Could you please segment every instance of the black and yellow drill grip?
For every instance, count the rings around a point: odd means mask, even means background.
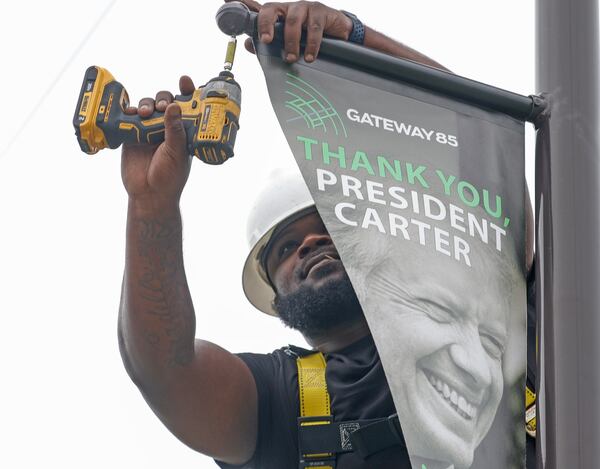
[[[143,119],[138,114],[132,115],[126,114],[125,110],[129,105],[129,100],[126,90],[107,70],[93,66],[86,71],[73,122],[80,147],[85,153],[93,154],[104,148],[117,148],[123,143],[158,144],[164,140],[164,113],[156,111],[150,117]],[[196,90],[190,95],[177,96],[175,100],[182,108],[182,121],[186,132],[188,152],[209,164],[220,164],[232,157],[239,121],[241,94],[239,86],[233,79],[233,75],[223,71],[219,76]]]
[[[122,94],[124,90],[122,85],[115,81],[108,84],[105,89],[96,121],[96,124],[103,133],[105,137],[107,146],[113,149],[118,147],[123,143],[135,143],[158,144],[164,140],[164,113],[160,112],[155,112],[147,118],[142,119],[141,116],[125,114],[121,106],[111,106],[111,101]]]

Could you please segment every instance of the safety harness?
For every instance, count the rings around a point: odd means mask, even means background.
[[[330,400],[325,377],[326,362],[322,353],[318,352],[297,357],[300,415],[298,422],[299,468],[335,469],[338,454],[353,451],[365,460],[370,456],[393,446],[399,445],[406,449],[397,414],[384,418],[335,422],[331,414]]]

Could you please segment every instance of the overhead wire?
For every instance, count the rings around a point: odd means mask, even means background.
[[[36,103],[27,115],[17,130],[10,139],[7,145],[0,154],[0,160],[9,153],[12,147],[19,137],[25,128],[31,121],[45,100],[55,87],[69,67],[76,58],[88,41],[116,3],[118,0],[112,0],[104,9],[67,60],[54,79],[44,91]]]

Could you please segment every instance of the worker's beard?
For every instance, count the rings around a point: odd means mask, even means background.
[[[287,326],[297,330],[306,336],[313,337],[321,335],[340,326],[354,323],[364,318],[362,309],[348,276],[345,274],[340,280],[332,280],[323,284],[318,289],[304,285],[294,292],[286,295],[277,295],[274,301],[274,305],[282,322]]]

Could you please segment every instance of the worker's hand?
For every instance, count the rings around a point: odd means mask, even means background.
[[[352,21],[340,11],[329,7],[318,2],[300,1],[288,3],[278,2],[270,2],[263,5],[253,0],[240,0],[252,11],[258,12],[257,26],[259,41],[268,44],[273,40],[274,32],[274,24],[279,20],[284,22],[284,46],[287,62],[294,62],[298,60],[300,52],[300,39],[303,28],[307,32],[304,58],[307,62],[311,62],[317,57],[321,43],[324,34],[330,37],[347,40],[352,31]],[[249,51],[254,52],[251,40],[247,39],[245,45]],[[228,2],[235,0],[224,0]]]
[[[142,118],[147,118],[152,115],[155,110],[165,112],[165,141],[159,145],[137,144],[124,144],[122,151],[122,179],[130,199],[145,210],[157,212],[171,210],[178,206],[179,200],[189,174],[192,158],[188,153],[186,143],[186,136],[181,119],[181,111],[178,105],[172,103],[174,99],[173,95],[167,91],[162,91],[157,94],[155,99],[147,98],[140,100],[138,107],[131,107],[124,111],[128,114],[137,114]],[[192,94],[195,88],[191,79],[186,76],[182,76],[179,83],[181,94]]]

